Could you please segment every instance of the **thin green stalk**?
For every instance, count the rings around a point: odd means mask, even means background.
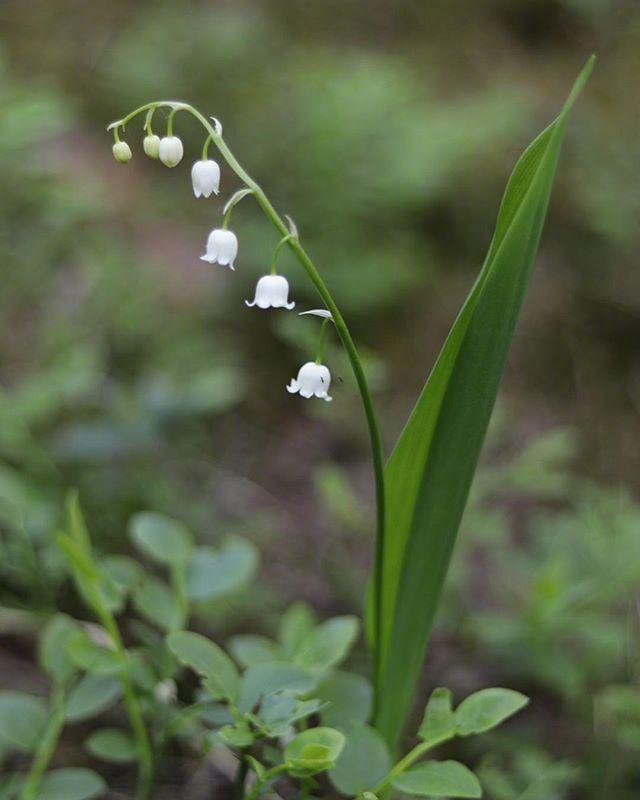
[[[320,328],[318,348],[317,351],[316,364],[321,364],[323,359],[324,352],[324,348],[326,337],[326,330],[328,325],[330,321],[330,318],[325,318],[322,323]]]
[[[121,660],[120,680],[123,693],[123,701],[131,726],[137,749],[139,765],[136,792],[136,800],[149,800],[152,789],[154,769],[152,745],[149,737],[131,679],[129,659],[129,655],[124,645],[116,622],[112,614],[99,602],[95,607],[103,625],[107,631]]]
[[[49,764],[57,745],[64,723],[64,706],[66,693],[63,684],[56,683],[53,687],[50,701],[49,716],[46,728],[40,740],[30,769],[19,796],[19,800],[34,800],[37,796],[43,776]]]
[[[264,786],[274,778],[286,771],[286,764],[280,764],[264,772],[262,779],[258,778],[247,795],[245,800],[256,800],[259,796]]]
[[[436,738],[420,742],[405,756],[399,761],[394,766],[387,774],[371,791],[377,795],[384,791],[395,778],[404,772],[424,754],[438,745],[453,738],[456,734],[448,732]]]
[[[260,186],[242,167],[222,137],[221,133],[196,109],[190,105],[174,101],[155,101],[137,108],[120,121],[119,125],[123,127],[139,113],[162,106],[171,106],[170,121],[177,110],[187,110],[200,122],[230,168],[251,191],[265,215],[283,238],[287,237],[287,244],[296,256],[331,314],[339,337],[348,356],[360,393],[368,428],[372,455],[376,500],[376,536],[373,578],[374,680],[379,688],[380,674],[380,653],[382,609],[382,561],[384,550],[385,528],[385,506],[384,465],[381,436],[366,375],[351,334],[341,313],[329,290],[311,259],[296,236],[292,236],[291,232]]]
[[[381,607],[382,593],[382,558],[384,550],[385,519],[384,467],[381,437],[370,391],[364,370],[353,339],[336,303],[314,264],[296,236],[287,239],[287,244],[297,257],[332,316],[336,329],[350,361],[361,396],[368,427],[372,453],[376,498],[376,537],[374,571],[373,611],[375,637],[374,646],[376,686],[379,679],[379,648],[382,613]],[[251,190],[263,212],[282,237],[290,236],[290,232],[285,222],[279,215],[258,183],[252,179],[239,163],[226,143],[202,114],[190,106],[186,106],[184,110],[189,110],[205,128],[230,168]]]

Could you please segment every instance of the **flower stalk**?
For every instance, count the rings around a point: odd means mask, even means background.
[[[372,456],[376,502],[376,531],[372,602],[373,622],[374,684],[379,688],[380,672],[380,652],[382,608],[382,559],[384,551],[385,527],[385,492],[382,442],[369,385],[356,346],[346,323],[332,295],[311,258],[302,245],[297,235],[293,235],[285,220],[280,216],[261,187],[243,168],[223,138],[221,124],[214,118],[213,123],[191,105],[174,101],[156,101],[141,106],[119,121],[118,126],[124,127],[128,121],[138,114],[163,106],[171,107],[167,133],[171,137],[173,117],[178,110],[186,110],[199,121],[229,167],[246,187],[246,193],[251,193],[267,218],[296,257],[308,276],[332,317],[337,333],[349,359],[360,394],[367,423]],[[222,226],[225,231],[230,209],[227,208]]]

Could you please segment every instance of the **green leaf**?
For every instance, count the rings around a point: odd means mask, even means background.
[[[244,748],[249,746],[254,742],[254,737],[248,724],[245,720],[242,720],[233,725],[224,725],[218,732],[219,737],[227,746],[238,748]]]
[[[451,330],[427,382],[386,466],[386,530],[381,557],[381,597],[374,598],[380,611],[380,641],[375,642],[379,692],[376,725],[391,745],[395,744],[408,713],[462,515],[500,381],[502,371],[537,250],[569,112],[592,68],[592,58],[582,71],[560,115],[525,151],[512,173],[499,212],[495,231],[484,265]]]
[[[345,736],[338,731],[327,727],[319,727],[306,730],[296,735],[287,745],[284,752],[284,759],[291,774],[297,777],[303,777],[313,775],[331,768],[340,754],[345,742]]]
[[[244,667],[248,667],[254,664],[282,659],[283,654],[280,648],[276,643],[264,636],[246,634],[234,636],[228,642],[228,647],[235,660]]]
[[[274,661],[261,663],[248,667],[243,676],[240,694],[239,707],[241,711],[248,712],[265,697],[272,693],[285,690],[294,694],[303,694],[312,690],[316,684],[316,680],[300,667],[291,663]]]
[[[7,744],[12,748],[29,752],[35,749],[41,737],[47,721],[47,711],[45,703],[39,698],[25,693],[14,691],[0,691],[0,741]]]
[[[220,647],[202,635],[186,631],[177,631],[170,634],[167,638],[168,646],[180,662],[190,667],[204,677],[206,687],[215,699],[225,698],[234,702],[237,696],[239,680],[238,672],[232,661]]]
[[[295,655],[295,663],[304,668],[316,672],[323,672],[336,666],[344,660],[357,638],[359,630],[359,622],[357,618],[352,616],[341,616],[326,621],[310,632],[299,645]]]
[[[79,628],[71,618],[63,614],[56,614],[49,621],[43,631],[40,641],[40,649],[39,654],[41,666],[56,680],[62,683],[67,682],[77,670],[68,652],[69,644],[77,634]]]
[[[332,673],[330,677],[323,681],[314,692],[314,696],[328,704],[321,712],[322,723],[331,727],[344,728],[360,723],[368,722],[372,710],[373,696],[372,686],[368,680],[361,676],[345,672],[336,671]]]
[[[186,581],[188,597],[192,600],[209,600],[229,594],[243,587],[251,578],[255,572],[258,562],[258,554],[256,548],[249,542],[239,537],[234,537],[227,540],[218,551],[208,547],[200,547],[193,551],[187,567]]]
[[[100,566],[105,573],[122,593],[126,594],[134,589],[141,581],[144,573],[139,564],[133,559],[123,555],[113,555],[102,558],[100,562]]]
[[[92,733],[85,742],[84,746],[89,753],[102,760],[115,763],[127,763],[137,759],[137,751],[135,743],[130,735],[124,731],[111,728],[103,728]]]
[[[479,798],[482,794],[482,788],[475,774],[462,764],[455,761],[450,760],[441,762],[433,761],[426,762],[396,777],[392,782],[393,787],[407,794],[431,797],[468,798]]]
[[[453,712],[451,692],[445,688],[436,688],[432,693],[426,707],[424,717],[418,732],[419,736],[425,741],[437,743],[452,737],[456,734],[456,723]]]
[[[66,719],[70,722],[79,722],[97,715],[111,706],[117,701],[121,693],[121,685],[119,679],[112,677],[87,674],[79,681],[68,694],[65,709]]]
[[[180,629],[185,622],[184,613],[177,597],[165,582],[153,576],[147,575],[141,584],[133,593],[133,603],[136,610],[148,620],[164,631],[170,631]]]
[[[67,642],[67,652],[74,665],[90,673],[98,675],[116,675],[122,670],[122,662],[120,656],[114,650],[95,643],[85,631],[76,631],[74,636]]]
[[[384,741],[380,734],[372,728],[366,725],[359,725],[347,731],[345,745],[329,775],[332,782],[339,791],[347,795],[356,795],[366,790],[374,788],[390,769],[391,762],[388,750]]]
[[[42,780],[37,800],[89,800],[102,794],[108,788],[101,776],[91,770],[82,768],[64,768],[51,771],[45,774]]]
[[[455,718],[458,735],[463,736],[482,733],[492,729],[527,705],[529,701],[525,695],[513,690],[497,688],[487,688],[470,695],[459,705],[455,712]]]
[[[145,511],[137,514],[130,520],[129,529],[131,538],[135,546],[145,555],[152,560],[162,565],[173,566],[177,564],[186,563],[190,556],[194,546],[192,534],[183,523],[158,513]]]
[[[296,602],[290,606],[281,618],[278,634],[278,640],[282,646],[287,657],[292,658],[303,641],[311,632],[316,624],[316,619],[314,613],[308,605],[302,602]]]

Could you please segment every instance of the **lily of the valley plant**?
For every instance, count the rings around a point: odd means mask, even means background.
[[[367,632],[372,664],[370,677],[337,670],[358,637],[359,623],[351,616],[318,623],[308,608],[296,605],[285,614],[275,638],[240,636],[228,642],[229,654],[208,639],[186,629],[192,602],[219,592],[217,581],[226,576],[213,554],[199,553],[183,524],[149,513],[132,520],[133,543],[170,576],[168,586],[157,578],[143,579],[124,561],[107,569],[93,551],[76,500],[70,504],[68,529],[58,537],[85,602],[100,623],[103,640],[67,618],[46,632],[43,662],[53,677],[51,718],[26,781],[16,783],[15,797],[34,800],[52,774],[45,771],[77,681],[112,675],[112,697],[123,697],[132,732],[97,732],[89,748],[97,757],[139,761],[138,799],[151,797],[154,774],[168,740],[195,736],[202,750],[221,745],[236,754],[236,796],[253,800],[288,783],[302,798],[335,790],[347,796],[375,797],[393,792],[426,797],[481,797],[481,787],[473,771],[455,760],[424,760],[425,753],[454,738],[484,733],[524,707],[527,698],[515,691],[495,688],[480,689],[455,707],[448,689],[434,688],[417,733],[417,743],[402,757],[403,734],[460,521],[539,242],[569,112],[592,68],[592,58],[580,75],[558,117],[528,147],[516,165],[505,192],[487,257],[386,465],[371,393],[357,349],[339,307],[303,244],[293,220],[278,213],[259,184],[244,170],[223,137],[221,123],[183,102],[153,101],[108,126],[114,135],[113,154],[123,164],[132,158],[131,146],[122,138],[132,119],[144,114],[144,153],[173,168],[185,157],[182,141],[174,130],[175,120],[190,117],[203,129],[203,149],[191,169],[192,190],[201,203],[216,196],[228,178],[224,166],[241,182],[206,239],[203,261],[234,270],[256,266],[242,263],[242,223],[229,230],[232,215],[242,199],[255,200],[275,232],[268,272],[259,278],[249,309],[292,311],[288,279],[277,271],[278,254],[286,247],[296,256],[324,305],[302,313],[318,317],[318,346],[286,387],[289,394],[331,402],[331,372],[323,362],[326,333],[333,327],[350,361],[361,398],[370,437],[376,504],[375,556],[367,610]],[[147,675],[137,653],[125,649],[114,616],[129,595],[136,610],[165,635],[152,640],[163,657]],[[202,688],[186,705],[176,700],[176,683],[184,666],[199,674]],[[164,137],[152,128],[166,112]],[[68,664],[54,648],[65,645]],[[282,389],[281,402],[293,402]]]

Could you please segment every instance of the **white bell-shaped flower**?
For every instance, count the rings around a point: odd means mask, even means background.
[[[165,136],[160,140],[159,147],[159,158],[167,167],[175,167],[182,159],[184,152],[183,144],[178,136]]]
[[[270,275],[262,276],[258,281],[256,288],[254,301],[245,300],[246,305],[250,307],[258,306],[260,309],[277,308],[285,308],[291,311],[295,306],[295,302],[288,302],[289,285],[287,279],[280,275]]]
[[[291,393],[298,393],[305,398],[310,398],[313,396],[323,399],[327,402],[332,401],[332,397],[327,394],[331,383],[331,376],[329,370],[326,366],[312,362],[307,362],[300,369],[296,379],[292,379],[286,389]]]
[[[220,181],[220,168],[216,161],[209,159],[195,162],[192,168],[191,174],[194,194],[196,198],[203,196],[207,198],[213,193],[218,194]]]
[[[236,236],[233,232],[223,229],[213,229],[209,235],[206,247],[206,252],[200,259],[206,261],[212,264],[216,263],[222,266],[228,266],[234,271],[234,263],[238,250],[238,241]]]

